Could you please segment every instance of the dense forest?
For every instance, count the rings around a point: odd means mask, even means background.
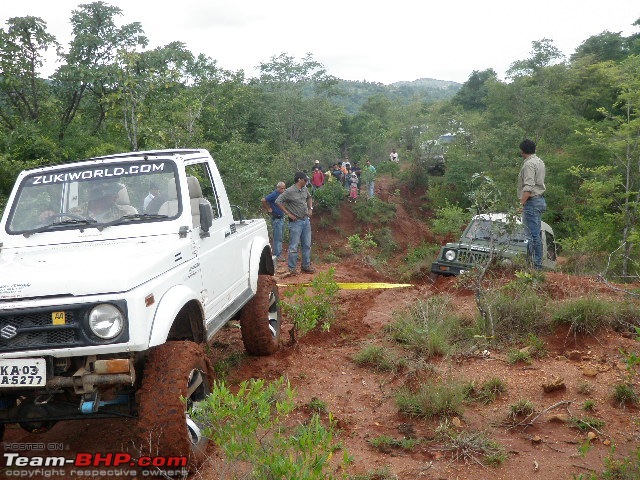
[[[31,16],[10,18],[0,33],[0,208],[4,204],[18,172],[24,168],[131,150],[190,147],[207,148],[216,157],[232,200],[250,213],[258,212],[261,198],[280,178],[289,181],[295,171],[308,170],[317,158],[324,166],[344,157],[357,161],[371,160],[382,172],[391,147],[398,150],[403,168],[399,174],[425,200],[425,209],[444,219],[478,211],[514,210],[516,206],[515,181],[521,163],[517,146],[525,136],[534,140],[547,167],[547,212],[544,218],[554,226],[565,256],[626,278],[638,276],[640,193],[640,32],[627,37],[607,31],[587,39],[566,59],[548,38],[533,42],[529,58],[513,61],[503,82],[492,69],[472,72],[464,85],[429,79],[388,85],[340,80],[332,76],[310,54],[300,60],[283,53],[260,65],[260,77],[247,79],[243,72],[224,71],[212,58],[193,54],[179,41],[148,51],[146,35],[140,23],[118,25],[121,10],[102,1],[79,5],[70,15],[72,38],[68,46],[61,46],[47,30],[46,19]],[[47,79],[38,75],[46,51],[56,49],[59,68]],[[434,177],[430,162],[444,153],[445,167]],[[436,141],[445,133],[453,142],[441,145]],[[640,20],[630,19],[630,23],[640,28]]]

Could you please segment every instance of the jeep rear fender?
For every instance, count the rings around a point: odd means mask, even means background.
[[[149,347],[151,347],[165,343],[176,318],[185,305],[190,302],[194,302],[198,304],[202,313],[202,305],[200,300],[195,292],[183,285],[178,285],[171,288],[164,294],[160,300],[154,316],[149,341]]]
[[[260,236],[253,239],[251,246],[251,250],[249,268],[249,285],[254,295],[257,291],[258,275],[263,274],[273,275],[275,271],[270,245],[268,239]]]

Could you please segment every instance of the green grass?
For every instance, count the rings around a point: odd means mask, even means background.
[[[449,381],[440,383],[432,382],[423,384],[417,392],[412,392],[405,388],[401,389],[396,395],[396,402],[400,413],[407,415],[430,419],[436,417],[447,417],[458,416],[463,413],[463,406],[465,399],[465,390],[464,385],[454,382]]]
[[[354,355],[353,360],[357,365],[370,368],[379,372],[396,372],[403,368],[406,364],[406,360],[400,357],[387,348],[376,345],[368,345]]]

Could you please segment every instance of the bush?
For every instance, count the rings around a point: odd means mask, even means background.
[[[465,387],[459,383],[447,381],[440,383],[426,383],[422,385],[418,391],[414,393],[405,388],[401,389],[396,396],[396,400],[400,413],[411,416],[416,416],[429,419],[436,417],[445,417],[458,416],[463,413],[463,405],[465,398]]]
[[[396,372],[402,368],[406,363],[404,359],[400,358],[387,348],[380,346],[372,345],[368,345],[353,356],[353,360],[357,365],[369,367],[376,371],[392,372]]]
[[[303,335],[316,328],[321,321],[321,330],[328,331],[335,318],[337,307],[335,296],[338,290],[338,286],[334,279],[335,268],[331,268],[327,271],[316,274],[309,287],[305,285],[290,287],[283,291],[281,304],[282,312],[291,319],[297,332]]]
[[[568,300],[557,305],[554,313],[552,317],[553,321],[558,324],[568,324],[571,332],[578,335],[587,334],[593,335],[599,328],[610,326],[612,323],[615,306],[609,301],[591,297],[585,297],[581,298]]]
[[[455,341],[459,338],[463,321],[458,317],[448,312],[448,300],[441,296],[434,296],[424,300],[419,300],[408,309],[398,314],[397,319],[385,327],[386,331],[390,334],[393,339],[407,348],[427,358],[437,355],[453,353]]]
[[[446,235],[451,233],[458,237],[466,225],[470,222],[471,216],[469,212],[457,206],[448,203],[444,206],[435,209],[435,217],[432,222],[433,232],[437,234]]]
[[[380,224],[389,222],[396,217],[396,207],[394,204],[385,202],[377,197],[372,197],[366,201],[357,203],[353,205],[353,210],[357,220],[363,223]]]
[[[341,184],[338,180],[325,183],[326,184],[320,188],[314,191],[313,196],[314,208],[318,208],[327,211],[334,211],[338,209],[341,201],[346,197],[347,193],[346,189]]]
[[[235,472],[242,468],[241,464],[248,464],[253,478],[294,478],[319,479],[331,478],[330,472],[335,468],[329,464],[334,451],[339,447],[336,442],[336,423],[330,414],[327,427],[316,413],[305,423],[293,422],[288,418],[295,408],[295,392],[283,377],[268,384],[263,380],[252,379],[241,383],[236,394],[232,393],[223,382],[214,382],[212,393],[198,405],[198,410],[190,410],[191,417],[204,427],[204,433],[221,449],[230,472]],[[343,455],[343,466],[348,457]]]

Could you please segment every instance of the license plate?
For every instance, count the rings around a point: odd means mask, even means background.
[[[46,362],[44,358],[34,358],[32,359],[0,359],[0,388],[5,387],[33,387],[44,386],[46,383]]]

